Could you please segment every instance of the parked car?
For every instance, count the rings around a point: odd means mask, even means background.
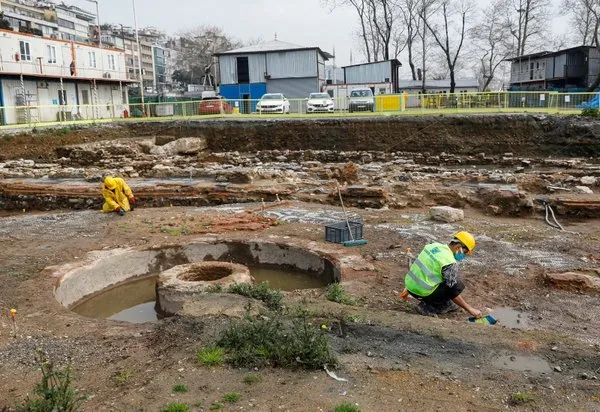
[[[375,112],[375,99],[371,89],[367,88],[359,88],[351,91],[349,101],[349,106],[348,108],[349,112],[362,111],[368,111]]]
[[[332,99],[328,93],[310,93],[307,102],[307,113],[325,112],[334,113],[334,103]]]
[[[210,96],[212,97],[207,97],[202,100],[199,105],[199,115],[220,114],[232,114],[232,105],[221,96]]]
[[[261,113],[275,113],[290,114],[290,104],[287,98],[283,94],[279,93],[267,93],[262,96],[256,107],[257,112]]]

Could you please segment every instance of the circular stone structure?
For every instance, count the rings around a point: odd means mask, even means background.
[[[252,284],[254,280],[246,266],[228,262],[220,262],[206,261],[203,262],[179,265],[160,273],[157,284],[157,301],[156,308],[158,312],[164,315],[173,315],[181,310],[185,301],[201,299],[207,288],[219,286],[224,289],[233,284]]]

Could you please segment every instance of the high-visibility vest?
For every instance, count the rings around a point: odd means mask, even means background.
[[[443,281],[442,268],[448,265],[456,263],[453,252],[448,246],[440,243],[433,243],[426,246],[411,266],[405,277],[405,285],[406,289],[417,296],[426,297],[433,293]]]

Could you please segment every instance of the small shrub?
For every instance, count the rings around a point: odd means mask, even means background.
[[[243,382],[249,385],[251,385],[260,382],[262,379],[260,375],[254,374],[249,374],[245,376],[244,375]]]
[[[234,403],[238,402],[241,398],[241,394],[240,394],[236,392],[229,392],[231,393],[226,393],[223,397],[223,402]]]
[[[353,306],[358,304],[357,300],[348,295],[343,288],[339,283],[333,283],[327,287],[327,290],[325,294],[325,298],[330,301]]]
[[[219,365],[223,363],[224,354],[224,350],[222,348],[214,346],[210,346],[202,349],[198,351],[196,355],[197,361],[201,364],[205,366],[215,366]]]
[[[588,117],[593,117],[595,118],[600,117],[600,112],[599,108],[593,107],[587,107],[583,109],[581,113],[581,116]]]
[[[133,376],[133,372],[129,370],[126,369],[119,372],[113,376],[114,383],[118,386],[122,386],[126,384],[129,379]]]
[[[8,142],[9,140],[10,142],[13,138],[13,136],[8,134],[7,135],[3,135],[3,139]]]
[[[60,136],[64,136],[69,133],[70,129],[71,128],[65,127],[55,130],[55,135]]]
[[[188,391],[186,385],[184,384],[177,384],[173,386],[172,391],[176,393],[185,393]]]
[[[213,284],[204,289],[206,293],[218,293],[223,292],[223,286],[220,284]]]
[[[42,373],[42,377],[41,382],[36,385],[33,391],[36,398],[32,399],[28,399],[24,405],[18,409],[18,411],[27,412],[37,412],[56,411],[75,412],[80,410],[82,402],[87,398],[79,393],[79,391],[73,387],[73,380],[70,367],[65,368],[61,370],[56,370],[52,362],[44,359],[42,354],[38,353],[36,360]]]
[[[224,404],[219,402],[215,402],[210,406],[210,410],[219,410],[224,408]]]
[[[360,412],[360,410],[357,406],[353,405],[350,403],[345,402],[338,405],[334,408],[334,412]]]
[[[310,369],[319,369],[325,364],[336,365],[335,357],[325,334],[317,327],[308,322],[306,316],[298,317],[287,323],[283,322],[279,313],[275,316],[254,318],[247,315],[244,319],[231,322],[228,328],[224,330],[217,344],[229,351],[227,361],[237,367],[248,367],[269,365],[283,367],[302,367]]]
[[[511,395],[509,401],[511,405],[521,405],[529,403],[534,401],[535,400],[533,395],[529,393],[525,392],[517,392],[512,394]]]
[[[242,283],[232,285],[228,288],[228,292],[237,294],[263,301],[268,308],[274,310],[278,310],[282,308],[282,304],[283,294],[278,290],[273,289],[270,287],[268,282],[261,282],[259,285]]]
[[[187,404],[183,403],[170,403],[167,407],[163,408],[161,412],[189,412],[190,410],[189,406]]]

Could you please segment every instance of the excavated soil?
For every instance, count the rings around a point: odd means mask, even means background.
[[[44,130],[0,139],[0,379],[0,410],[11,410],[25,400],[41,377],[34,360],[37,349],[59,365],[72,365],[76,385],[88,396],[82,410],[117,411],[159,411],[171,402],[186,402],[194,411],[207,410],[229,392],[241,393],[240,402],[224,405],[224,410],[331,410],[343,401],[358,405],[362,411],[417,411],[600,410],[600,316],[597,293],[580,288],[555,287],[546,281],[545,274],[568,272],[597,273],[600,256],[600,226],[596,206],[600,172],[596,160],[600,123],[567,116],[444,116],[309,120],[279,120],[131,123],[76,130]],[[284,298],[285,307],[307,309],[314,327],[321,325],[340,361],[335,373],[348,381],[337,381],[322,370],[249,369],[224,366],[206,368],[195,362],[195,352],[212,343],[229,322],[229,318],[172,316],[154,323],[136,324],[80,316],[59,305],[52,293],[56,281],[44,267],[81,260],[89,251],[185,244],[201,236],[222,236],[232,239],[291,239],[312,248],[324,243],[324,226],[346,219],[337,199],[336,179],[340,182],[350,220],[362,222],[367,245],[357,247],[334,246],[354,267],[342,280],[342,287],[361,304],[352,306],[327,301],[322,288],[288,292]],[[398,299],[407,267],[407,248],[416,251],[432,240],[447,241],[457,230],[469,230],[477,236],[478,248],[459,268],[466,284],[465,299],[475,307],[509,314],[524,321],[513,328],[509,321],[493,326],[468,323],[465,311],[429,319],[415,314],[414,303]],[[99,213],[99,179],[108,171],[126,176],[138,197],[138,208],[124,216]],[[206,146],[191,154],[149,154],[160,144],[190,135],[206,138]],[[428,206],[443,204],[464,208],[466,220],[450,223],[429,220]],[[565,231],[547,225],[538,195],[554,205]],[[8,308],[17,308],[17,333],[14,337]],[[516,406],[512,395],[525,393],[532,401]],[[250,372],[263,378],[253,386],[242,382]],[[175,384],[186,384],[186,394],[172,391]],[[578,193],[582,184],[592,193]]]

